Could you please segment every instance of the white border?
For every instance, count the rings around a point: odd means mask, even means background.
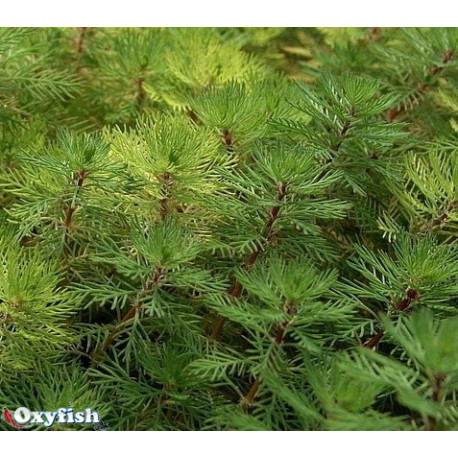
[[[361,456],[372,458],[414,458],[450,456],[455,446],[456,433],[440,432],[414,432],[410,433],[394,432],[125,432],[121,433],[111,432],[79,432],[80,436],[68,436],[74,432],[65,432],[48,437],[47,432],[27,432],[28,436],[12,436],[13,432],[0,436],[2,440],[2,456],[8,457],[15,456],[40,458],[55,455],[69,458],[86,456],[91,457],[136,457],[141,456],[155,458],[252,458],[293,458],[297,457],[312,458],[353,458]]]
[[[286,26],[290,27],[315,26],[339,27],[346,26],[406,26],[456,26],[457,11],[456,2],[450,0],[308,0],[118,0],[5,0],[1,5],[0,26],[101,26],[164,26],[214,26],[219,27],[242,26]]]
[[[214,26],[218,27],[241,26],[286,26],[290,27],[309,26],[347,27],[360,26],[454,26],[457,9],[450,0],[386,0],[382,1],[366,0],[276,0],[272,1],[234,0],[221,1],[217,0],[123,0],[13,0],[3,2],[1,9],[0,26],[58,26],[62,27],[89,26]],[[287,458],[297,456],[351,458],[362,455],[371,458],[448,456],[455,447],[456,433],[414,432],[415,436],[404,436],[409,433],[327,432],[166,432],[103,432],[95,433],[79,432],[85,436],[67,436],[73,432],[50,436],[36,432],[26,431],[33,436],[20,437],[5,432],[0,436],[2,456],[19,456],[48,457],[55,452],[64,457],[98,456],[119,457],[131,456],[168,457],[172,456],[210,458],[268,457]]]

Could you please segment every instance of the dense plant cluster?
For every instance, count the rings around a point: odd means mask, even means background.
[[[44,411],[72,405],[76,409],[92,408],[114,430],[458,430],[458,281],[457,30],[377,28],[83,29],[0,29],[0,406]],[[75,429],[74,425],[55,425],[50,429]]]

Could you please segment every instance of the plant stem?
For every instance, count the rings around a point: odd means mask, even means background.
[[[338,141],[336,145],[332,146],[331,149],[332,156],[323,162],[328,164],[333,162],[336,158],[344,141],[347,136],[349,131],[352,126],[351,120],[346,120],[340,130],[337,134]],[[321,179],[325,176],[326,172],[323,170],[318,178]],[[354,110],[349,111],[351,116],[354,116]]]
[[[77,39],[75,44],[77,55],[79,56],[83,53],[84,49],[84,41],[88,31],[89,31],[89,27],[78,27],[79,35]]]
[[[343,142],[343,141],[347,135],[349,130],[352,126],[351,122],[347,120],[344,124],[338,135],[339,141],[335,147],[334,146],[333,150],[336,154],[338,153]],[[351,115],[355,114],[352,111]]]
[[[399,115],[407,110],[407,106],[414,103],[428,90],[431,85],[431,81],[426,81],[426,80],[419,84],[417,90],[415,91],[397,108],[390,109],[386,114],[390,122],[396,119]],[[446,64],[453,59],[454,55],[454,50],[448,50],[445,54],[442,60],[444,65],[440,66],[435,65],[431,68],[429,72],[429,76],[434,77],[441,73],[444,69]]]
[[[443,383],[445,379],[446,375],[441,372],[436,374],[435,374],[433,378],[430,382],[431,387],[432,391],[432,400],[437,403],[439,403],[442,401],[443,393]],[[436,429],[436,419],[433,417],[428,417],[427,424],[427,429],[431,431]]]
[[[378,36],[379,36],[380,30],[382,28],[378,27],[368,27],[368,34],[367,41],[375,41]]]
[[[72,225],[73,221],[73,217],[75,212],[77,208],[77,200],[82,189],[84,185],[85,180],[88,176],[88,172],[84,169],[80,169],[78,173],[78,178],[76,184],[76,191],[72,201],[65,211],[65,218],[63,224],[65,231],[65,246],[69,249],[70,238],[69,240],[70,234],[70,229]]]
[[[140,312],[144,305],[144,299],[146,295],[164,281],[163,276],[163,269],[157,268],[154,272],[152,278],[147,282],[138,295],[137,298],[132,306],[115,325],[112,330],[108,335],[103,344],[101,350],[94,353],[92,357],[91,368],[94,368],[98,366],[100,356],[108,350],[128,322]]]
[[[224,143],[228,152],[233,152],[234,148],[234,144],[232,136],[230,130],[226,128],[226,129],[223,130],[222,135],[223,139],[223,143]]]
[[[262,377],[257,377],[251,386],[247,394],[245,395],[243,399],[244,405],[249,406],[253,405],[257,394],[260,387],[261,387],[262,381]]]
[[[287,314],[290,318],[277,325],[276,330],[272,338],[272,339],[275,344],[280,346],[283,345],[286,335],[287,328],[291,324],[292,318],[297,314],[295,304],[292,300],[288,300],[285,308]],[[243,398],[244,403],[249,406],[253,404],[258,391],[261,386],[262,382],[262,378],[258,377],[253,383],[250,388],[247,394]]]
[[[255,263],[260,254],[267,246],[270,242],[274,234],[273,228],[275,223],[279,218],[281,206],[277,205],[271,209],[263,231],[263,242],[259,243],[256,249],[252,251],[243,264],[246,269],[251,269]],[[211,339],[216,340],[220,337],[227,319],[220,315],[214,328],[209,337]],[[231,287],[227,293],[236,299],[240,297],[243,288],[240,282],[235,277]],[[283,202],[286,196],[287,184],[283,183],[278,187],[277,200],[279,203]]]
[[[412,303],[417,299],[419,295],[418,291],[411,288],[408,288],[406,292],[406,296],[396,305],[395,309],[398,311],[404,311],[411,306]],[[386,331],[382,329],[369,338],[363,345],[365,347],[371,349],[376,348],[382,339]]]
[[[440,226],[448,221],[449,217],[449,213],[453,211],[457,208],[458,204],[458,201],[455,200],[449,204],[443,213],[441,214],[429,223],[424,226],[425,231],[430,231],[434,229],[436,227]]]
[[[162,182],[161,193],[164,197],[160,199],[159,206],[159,210],[161,219],[165,218],[169,212],[170,194],[171,189],[173,185],[173,180],[171,174],[168,172],[163,172],[159,177]]]

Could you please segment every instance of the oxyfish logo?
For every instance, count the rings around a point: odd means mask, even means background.
[[[4,406],[1,419],[16,429],[23,429],[31,427],[35,425],[42,425],[49,428],[56,422],[58,424],[101,424],[98,412],[94,411],[90,408],[75,412],[73,408],[60,408],[55,411],[31,411],[25,407],[19,407],[13,412],[11,412]]]

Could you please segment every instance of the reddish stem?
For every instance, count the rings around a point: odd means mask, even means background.
[[[84,40],[89,30],[89,27],[79,27],[77,28],[79,31],[79,35],[76,41],[76,51],[78,55],[82,54],[84,50]]]
[[[268,219],[264,228],[264,239],[263,243],[259,243],[257,248],[248,256],[243,265],[246,269],[250,269],[255,263],[260,254],[270,242],[274,233],[273,226],[279,217],[280,211],[280,206],[275,206],[270,210]],[[209,337],[211,339],[217,340],[220,337],[227,319],[221,315],[218,319],[216,324]],[[228,294],[235,298],[239,298],[243,288],[240,282],[234,277],[232,285],[228,292]],[[286,194],[287,184],[283,183],[278,187],[277,201],[280,202],[284,201]]]
[[[418,291],[411,288],[408,288],[406,292],[406,296],[396,305],[395,309],[398,311],[404,311],[410,307],[413,302],[417,299],[419,295]],[[362,345],[365,347],[371,349],[376,348],[385,334],[385,330],[380,330],[375,334]]]
[[[234,148],[234,144],[230,130],[226,128],[227,129],[224,129],[222,133],[223,139],[223,143],[224,143],[226,147],[228,152],[232,152]]]
[[[140,77],[135,79],[135,84],[137,95],[137,103],[141,105],[145,102],[147,96],[146,92],[144,88],[144,82],[143,78]]]
[[[420,83],[416,91],[409,96],[399,107],[388,110],[387,115],[389,121],[395,120],[399,115],[407,110],[407,105],[410,105],[414,103],[430,88],[431,82],[423,81],[425,82]],[[430,69],[429,74],[431,76],[436,76],[444,70],[446,64],[451,61],[454,56],[454,50],[448,50],[444,56],[442,60],[444,66],[437,66],[435,65]]]
[[[443,383],[446,377],[445,373],[440,372],[435,375],[430,383],[432,390],[432,400],[437,403],[441,402],[443,395]],[[428,417],[426,426],[428,430],[436,430],[436,419],[433,417]]]
[[[165,172],[159,176],[159,179],[162,180],[161,192],[165,197],[161,198],[159,204],[159,212],[162,220],[166,217],[169,212],[170,195],[170,191],[173,185],[173,178],[169,172]]]
[[[85,169],[81,169],[78,173],[78,177],[76,185],[77,188],[75,196],[73,200],[69,205],[65,211],[65,218],[63,224],[65,230],[65,234],[64,239],[65,245],[64,250],[67,255],[71,251],[69,246],[70,242],[70,229],[73,223],[73,217],[77,207],[77,198],[81,190],[88,175],[88,173]]]
[[[250,406],[254,404],[254,401],[258,392],[260,387],[261,387],[262,381],[261,377],[258,377],[253,383],[250,388],[246,396],[244,396],[243,400],[245,404],[245,405]]]
[[[273,341],[278,345],[283,345],[285,339],[287,327],[291,324],[291,320],[297,313],[295,305],[293,301],[289,300],[286,307],[286,313],[289,315],[290,319],[286,320],[278,325],[275,333],[273,337]],[[253,383],[250,388],[247,394],[243,399],[248,405],[252,405],[259,389],[261,385],[262,381],[259,376]]]
[[[99,363],[99,357],[108,350],[119,335],[118,333],[122,330],[126,323],[140,312],[144,305],[143,300],[148,293],[164,281],[163,276],[163,269],[159,268],[154,271],[153,276],[142,289],[133,305],[122,317],[116,324],[107,337],[100,351],[95,353],[92,358],[91,368],[97,367]]]

